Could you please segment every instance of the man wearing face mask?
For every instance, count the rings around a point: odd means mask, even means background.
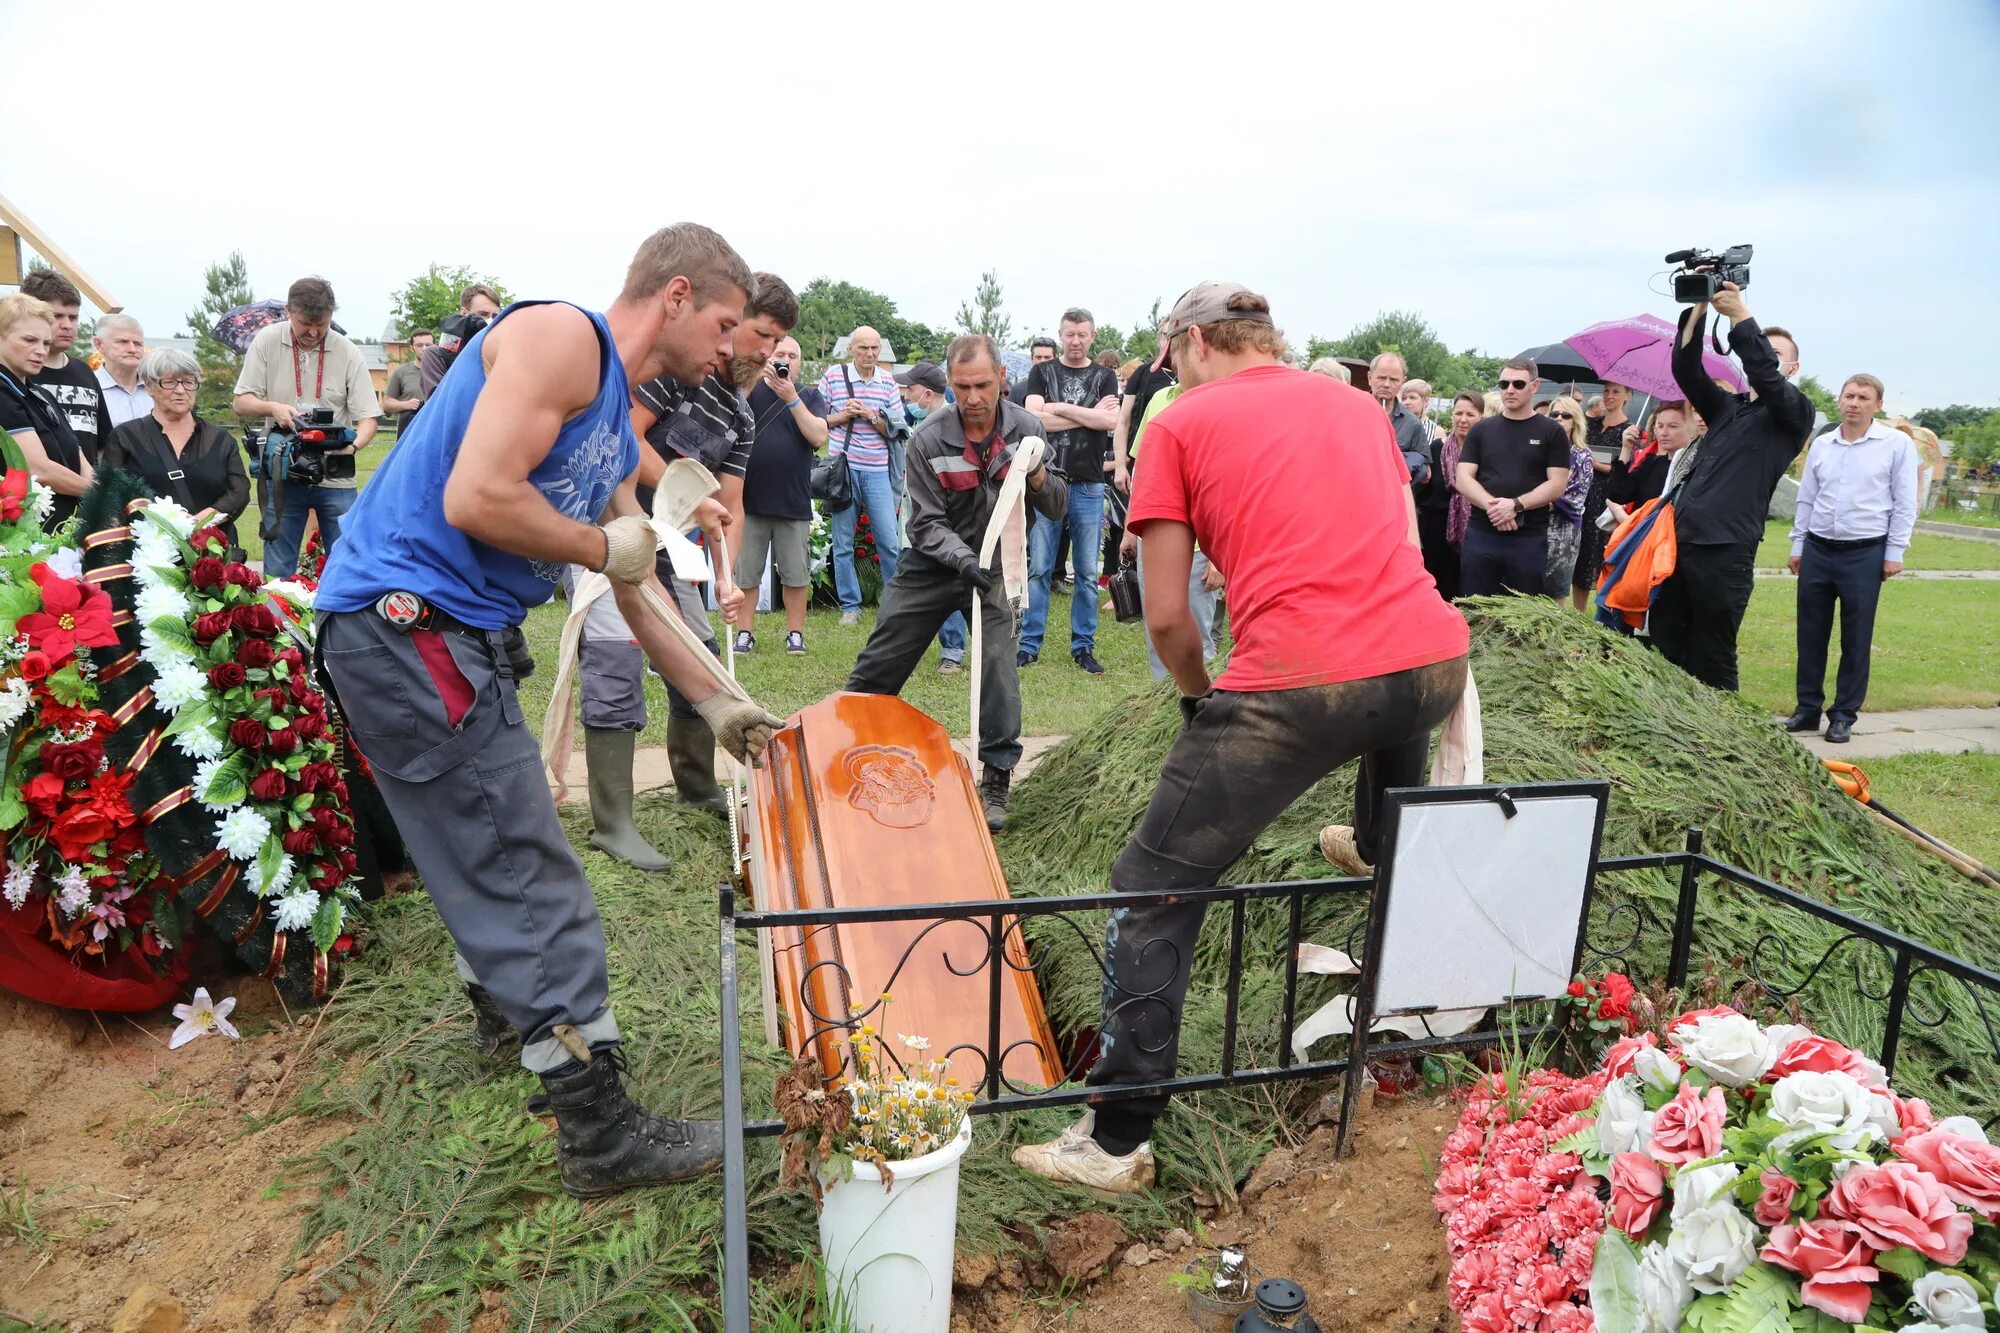
[[[922,361],[895,376],[913,431],[925,419],[950,406],[947,380],[943,371],[933,362]],[[940,662],[939,675],[953,675],[963,672],[969,624],[962,613],[954,612],[939,631]],[[909,512],[906,504],[904,516],[903,545],[907,546]]]
[[[331,285],[324,278],[308,277],[294,281],[287,295],[286,318],[260,329],[247,349],[235,388],[234,410],[241,419],[263,418],[269,427],[290,429],[299,410],[315,407],[332,408],[337,425],[355,429],[355,444],[331,453],[357,455],[375,436],[380,406],[363,357],[351,340],[331,328],[336,303]],[[269,578],[290,578],[295,572],[309,514],[317,517],[324,549],[330,554],[342,537],[343,519],[355,501],[358,485],[353,470],[337,478],[330,473],[318,486],[285,485],[276,534],[265,544],[263,570]]]

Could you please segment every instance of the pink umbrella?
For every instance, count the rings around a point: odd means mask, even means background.
[[[1653,397],[1671,400],[1683,397],[1673,378],[1670,362],[1677,328],[1666,320],[1652,315],[1645,314],[1597,324],[1563,341],[1582,356],[1603,381],[1622,384]],[[1708,375],[1740,392],[1748,386],[1734,362],[1704,347],[1702,362]]]

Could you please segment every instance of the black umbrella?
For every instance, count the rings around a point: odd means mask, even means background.
[[[239,354],[244,353],[258,332],[285,317],[285,301],[275,298],[269,298],[233,308],[225,313],[211,332],[211,337]],[[344,334],[345,330],[335,322],[331,327],[336,332]]]

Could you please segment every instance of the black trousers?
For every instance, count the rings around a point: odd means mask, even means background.
[[[1449,509],[1418,507],[1417,514],[1419,534],[1424,563],[1437,585],[1440,594],[1447,602],[1459,596],[1460,574],[1460,554],[1447,540]]]
[[[1339,684],[1266,692],[1215,691],[1204,697],[1191,725],[1177,738],[1137,833],[1111,868],[1111,889],[1116,892],[1182,890],[1215,886],[1228,868],[1285,809],[1328,773],[1358,757],[1355,822],[1359,850],[1372,862],[1378,857],[1381,796],[1390,787],[1422,785],[1431,731],[1450,715],[1464,689],[1468,659],[1461,657],[1432,665]],[[1175,1074],[1183,1003],[1204,905],[1115,908],[1109,918],[1099,1056],[1086,1081],[1094,1086],[1162,1081]],[[1169,1102],[1163,1093],[1107,1104],[1098,1116],[1101,1130],[1115,1117],[1135,1143]]]
[[[1797,647],[1796,697],[1799,709],[1819,713],[1823,707],[1826,662],[1836,603],[1840,621],[1840,657],[1833,705],[1827,712],[1828,719],[1854,723],[1865,699],[1870,671],[1872,630],[1883,581],[1887,537],[1849,549],[1832,549],[1809,537],[1804,545],[1798,583],[1796,625]]]
[[[1468,526],[1460,561],[1459,595],[1464,596],[1492,595],[1506,590],[1526,595],[1545,595],[1547,555],[1547,529],[1523,529],[1502,533],[1475,521]]]
[[[1678,548],[1675,572],[1658,587],[1649,621],[1649,631],[1655,647],[1673,663],[1712,688],[1734,692],[1738,687],[1737,635],[1754,587],[1755,542],[1730,545],[1683,545]]]
[[[914,550],[905,550],[894,578],[883,592],[877,622],[858,659],[845,688],[859,693],[898,694],[947,619],[955,612],[971,616],[972,593],[952,571]],[[1015,646],[1016,620],[1003,592],[997,586],[994,594],[979,598],[983,610],[979,758],[983,764],[1011,771],[1020,760],[1021,703]]]

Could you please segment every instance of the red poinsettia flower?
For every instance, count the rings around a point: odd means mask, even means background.
[[[21,616],[17,624],[18,632],[28,637],[31,648],[46,652],[54,663],[67,659],[79,644],[86,647],[110,646],[118,642],[117,630],[112,625],[112,604],[108,595],[97,586],[62,578],[40,562],[30,571],[42,594],[43,610]]]
[[[23,516],[26,498],[29,491],[30,477],[28,471],[21,469],[10,469],[0,476],[0,518],[10,522],[18,520]]]

